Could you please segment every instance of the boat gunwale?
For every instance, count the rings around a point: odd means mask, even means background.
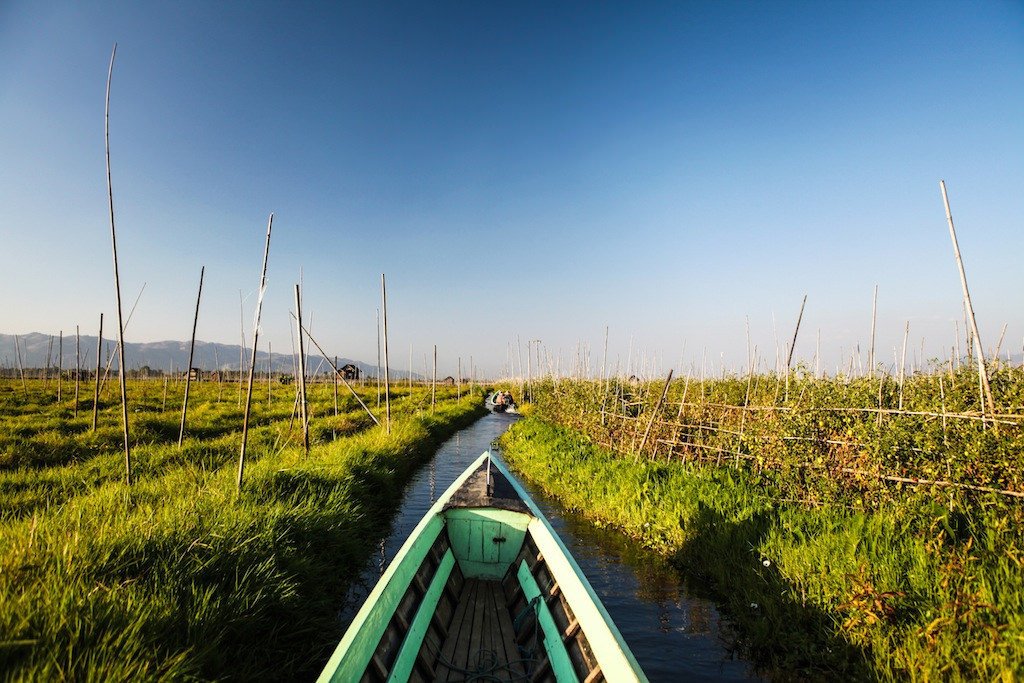
[[[525,531],[542,554],[549,571],[558,583],[589,641],[603,673],[615,675],[615,680],[648,681],[620,632],[587,578],[540,509],[503,463],[487,451],[466,468],[427,511],[410,534],[364,601],[321,673],[317,681],[358,680],[370,664],[394,610],[387,611],[386,619],[373,620],[379,610],[386,609],[380,599],[392,590],[401,598],[415,574],[413,570],[404,586],[392,585],[398,574],[419,547],[423,555],[416,563],[417,570],[429,551],[430,544],[423,543],[422,535],[432,524],[438,526],[437,534],[431,537],[432,542],[445,528],[447,511],[466,509],[488,510],[489,506],[465,507],[446,507],[454,494],[477,472],[487,459],[509,482],[532,516]],[[362,650],[356,656],[346,657],[354,643]]]
[[[417,524],[365,599],[318,678],[318,682],[341,680],[358,680],[366,669],[389,622],[385,619],[372,630],[365,628],[380,607],[380,598],[389,592],[393,580],[415,548],[421,545],[420,538],[429,525],[437,524],[439,534],[444,528],[444,519],[440,513],[450,497],[479,467],[491,453],[487,452],[482,455],[458,477],[428,510]],[[369,639],[372,643],[360,657],[345,658],[354,643]],[[399,600],[407,586],[400,592],[395,588]],[[355,674],[355,678],[343,677],[347,674]],[[423,551],[424,557],[429,550],[429,546]],[[392,609],[388,614],[388,619],[394,613]],[[421,557],[416,567],[423,561]]]
[[[559,585],[576,616],[606,677],[614,675],[616,681],[627,680],[620,675],[631,674],[634,680],[644,682],[648,680],[628,645],[584,573],[533,499],[510,473],[503,463],[492,457],[492,465],[497,467],[506,477],[533,514],[528,531],[541,554],[548,569]],[[574,576],[575,582],[565,579]],[[603,626],[607,633],[600,633]]]

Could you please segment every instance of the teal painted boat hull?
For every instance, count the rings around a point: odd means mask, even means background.
[[[585,576],[530,497],[501,464],[484,453],[453,484],[421,520],[360,609],[319,678],[321,682],[386,681],[647,681],[646,677]]]

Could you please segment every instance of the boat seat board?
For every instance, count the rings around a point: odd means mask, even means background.
[[[473,675],[491,681],[514,681],[524,679],[523,658],[516,643],[512,617],[505,604],[505,593],[499,581],[469,579],[464,582],[461,596],[435,667],[434,682],[464,681]]]

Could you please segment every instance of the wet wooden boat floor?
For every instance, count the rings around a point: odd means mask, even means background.
[[[435,681],[445,682],[471,680],[482,675],[484,681],[508,681],[523,680],[525,676],[521,655],[516,643],[512,616],[509,612],[501,582],[469,579],[465,583],[435,669]]]

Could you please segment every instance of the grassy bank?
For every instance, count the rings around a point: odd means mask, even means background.
[[[288,680],[314,677],[341,635],[336,617],[351,579],[356,578],[398,505],[403,485],[444,439],[482,414],[480,396],[456,401],[455,390],[439,392],[438,407],[431,414],[429,389],[405,389],[393,398],[392,435],[375,425],[351,397],[340,396],[336,417],[332,386],[312,388],[312,446],[308,459],[302,454],[299,420],[292,420],[293,388],[276,387],[274,400],[255,403],[244,489],[234,490],[242,411],[234,397],[209,383],[192,388],[186,444],[176,446],[182,387],[172,386],[165,411],[161,383],[129,385],[135,482],[124,485],[118,406],[111,399],[102,405],[99,430],[91,433],[91,405],[75,418],[70,404],[18,386],[0,387],[0,671],[5,680]],[[363,401],[375,407],[376,389],[363,392]]]
[[[922,487],[901,492],[900,504],[871,508],[833,503],[785,502],[791,486],[779,486],[779,473],[752,467],[711,466],[698,460],[636,458],[595,445],[578,430],[551,425],[535,415],[503,436],[502,451],[513,467],[565,504],[601,523],[611,524],[667,556],[683,570],[700,575],[712,585],[741,636],[739,645],[779,679],[902,680],[1017,680],[1024,672],[1024,591],[1020,564],[1023,554],[1020,505],[995,496]]]

